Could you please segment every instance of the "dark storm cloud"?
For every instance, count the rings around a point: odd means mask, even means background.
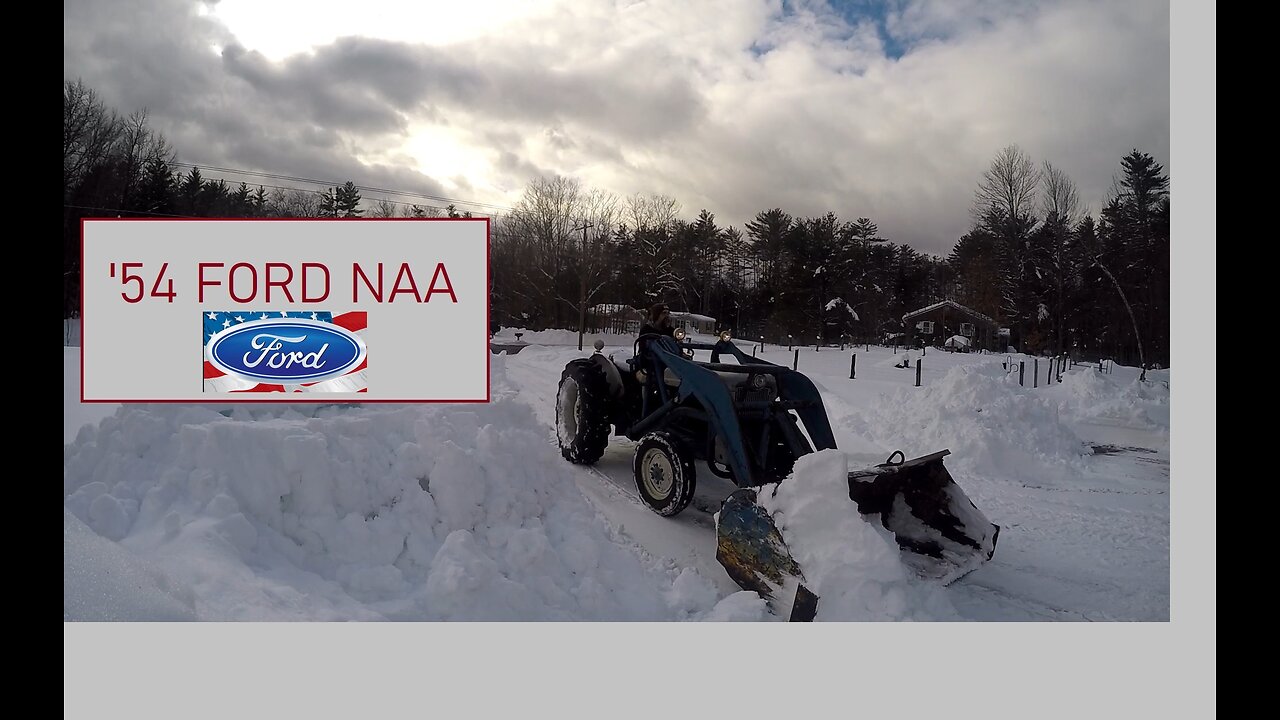
[[[602,133],[642,142],[687,131],[703,112],[702,101],[687,79],[671,72],[636,75],[625,71],[634,59],[625,55],[576,69],[548,68],[533,48],[514,46],[500,58],[483,59],[477,49],[455,48],[450,51],[368,38],[345,38],[276,63],[238,43],[223,27],[197,12],[197,5],[153,0],[128,0],[118,3],[80,1],[66,5],[64,66],[67,77],[82,77],[120,111],[147,107],[154,125],[175,142],[183,159],[235,167],[249,166],[309,176],[363,177],[369,170],[345,154],[343,136],[382,138],[385,147],[408,134],[410,120],[434,116],[438,122],[470,124],[476,116],[489,123],[559,127],[566,121],[584,124]],[[524,179],[554,170],[530,162],[518,145],[491,149],[500,169]],[[410,171],[396,177],[441,193],[441,185]],[[590,137],[584,146],[607,151],[605,160],[621,159],[619,150]],[[365,182],[390,184],[394,179],[385,175]]]
[[[275,64],[260,55],[232,45],[223,54],[228,74],[245,82],[261,97],[283,109],[294,108],[302,117],[356,132],[384,132],[404,129],[406,116],[427,101],[499,121],[551,123],[567,118],[589,123],[638,140],[681,132],[697,121],[702,111],[702,100],[685,78],[669,74],[639,77],[625,72],[627,58],[567,70],[547,68],[534,57],[522,57],[530,50],[513,47],[502,57],[480,58],[476,50],[457,48],[450,51],[366,38],[342,38],[311,53],[297,55]]]
[[[353,178],[364,184],[444,195],[444,185],[409,169],[361,163],[353,157],[343,133],[403,133],[404,123],[396,108],[412,101],[411,89],[400,92],[392,82],[407,77],[395,54],[383,52],[362,55],[341,47],[316,62],[273,67],[257,54],[244,50],[222,26],[198,14],[197,5],[160,0],[122,0],[110,3],[83,0],[66,2],[64,16],[64,77],[81,78],[113,107],[125,113],[146,107],[153,126],[164,133],[178,150],[180,160],[216,166],[261,170],[334,181]],[[384,82],[353,90],[351,83],[363,75],[378,75]],[[324,81],[324,69],[351,59],[345,71]]]

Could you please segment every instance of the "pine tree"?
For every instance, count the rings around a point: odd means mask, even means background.
[[[329,188],[322,194],[319,212],[319,217],[330,218],[338,217],[338,201],[337,194],[338,188]]]
[[[198,167],[193,167],[178,188],[178,204],[181,213],[192,216],[204,216],[203,197],[204,181]]]
[[[746,235],[750,239],[760,266],[760,283],[767,288],[776,285],[784,258],[787,234],[793,229],[794,217],[778,208],[757,213],[755,219],[745,224]]]
[[[853,238],[863,243],[874,243],[885,242],[887,239],[879,237],[877,224],[865,217],[859,217],[851,226],[851,233]]]
[[[156,157],[151,159],[145,167],[138,198],[138,205],[143,212],[164,215],[173,214],[175,209],[175,189],[176,185],[173,173],[168,163],[161,158]]]
[[[358,190],[352,181],[347,181],[343,186],[336,188],[333,207],[336,217],[357,217],[363,214],[363,210],[359,209],[361,198]]]
[[[252,215],[256,217],[261,217],[265,216],[267,205],[267,198],[264,187],[261,184],[251,197],[252,211]]]
[[[982,228],[975,228],[961,237],[952,250],[948,258],[956,277],[957,302],[994,318],[1002,318],[1001,269],[998,262],[997,248],[998,240],[991,232]]]
[[[233,211],[237,217],[247,217],[252,215],[252,208],[251,193],[246,183],[242,181],[232,197],[232,203]]]
[[[709,313],[711,305],[715,279],[717,274],[724,241],[722,231],[716,224],[714,214],[703,208],[685,236],[689,245],[689,270],[687,277],[690,282],[688,290],[693,303],[689,310],[703,314]]]
[[[1130,360],[1140,355],[1150,362],[1167,363],[1169,350],[1169,179],[1162,166],[1149,155],[1135,149],[1121,160],[1122,172],[1112,197],[1104,207],[1098,229],[1101,248],[1095,259],[1103,270],[1113,274],[1117,295],[1122,293],[1126,301],[1115,315],[1115,331],[1110,344],[1112,351]],[[1130,310],[1133,318],[1126,323]]]
[[[235,215],[231,209],[232,201],[232,194],[224,179],[205,182],[201,192],[200,205],[204,208],[206,216],[215,217],[227,217]]]
[[[1108,321],[1109,305],[1114,304],[1114,291],[1109,288],[1110,284],[1093,260],[1102,250],[1096,224],[1092,216],[1087,215],[1074,227],[1074,252],[1072,257],[1075,270],[1073,277],[1068,331],[1071,351],[1076,359],[1082,359],[1085,353],[1092,354],[1100,351],[1103,325]]]

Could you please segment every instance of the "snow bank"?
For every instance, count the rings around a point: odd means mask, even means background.
[[[776,495],[765,489],[760,495],[760,504],[770,511],[791,552],[803,570],[808,585],[819,597],[817,621],[952,620],[960,618],[940,586],[921,581],[903,564],[899,548],[892,534],[872,519],[864,518],[848,496],[848,467],[845,453],[835,450],[826,450],[799,458],[793,475],[778,485]]]
[[[167,574],[114,543],[99,536],[68,510],[64,510],[64,621],[179,621],[195,619],[194,599],[189,589],[176,584]]]
[[[901,365],[905,358],[908,368],[898,368],[905,373],[908,369],[913,375],[916,362],[922,355],[918,349],[909,349],[901,348],[895,353],[891,353],[883,357],[876,360],[876,366],[880,367],[889,368]]]
[[[1169,430],[1170,389],[1167,380],[1149,380],[1143,383],[1135,378],[1124,380],[1086,367],[1064,374],[1062,383],[1056,388],[1064,412],[1082,420],[1109,419],[1125,426]]]
[[[120,405],[105,403],[80,403],[80,347],[64,347],[64,443],[72,442],[83,425],[94,425],[103,418],[113,414]]]
[[[1061,419],[1058,402],[1041,391],[1018,386],[1016,374],[1008,376],[997,362],[954,366],[943,377],[920,388],[903,388],[876,399],[862,414],[862,426],[852,428],[888,448],[900,449],[909,457],[949,448],[953,455],[946,460],[949,467],[965,468],[979,475],[1015,477],[1034,471],[1039,481],[1073,475],[1082,469],[1087,447]]]
[[[620,540],[584,499],[530,408],[498,394],[495,403],[471,406],[127,406],[64,447],[64,489],[66,513],[65,612],[78,618],[172,619],[191,616],[210,620],[357,619],[466,620],[611,620],[760,619],[761,605],[733,595],[720,602],[713,584],[693,571],[677,572]],[[104,592],[121,596],[122,582],[140,589],[117,610],[100,607]],[[503,363],[494,363],[497,384]],[[131,581],[108,568],[122,568]]]
[[[64,326],[64,347],[79,347],[81,344],[81,334],[82,328],[80,318],[67,318],[63,320]]]

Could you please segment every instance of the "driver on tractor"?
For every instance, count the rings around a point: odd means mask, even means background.
[[[660,334],[674,337],[674,327],[668,306],[664,303],[655,303],[649,310],[645,324],[640,329],[639,334],[642,336],[646,334]]]
[[[652,305],[649,309],[645,323],[640,327],[637,354],[637,360],[643,372],[644,381],[649,392],[656,392],[661,370],[657,363],[653,360],[650,348],[656,343],[661,342],[661,338],[652,337],[656,335],[674,339],[675,329],[668,306],[660,302]]]

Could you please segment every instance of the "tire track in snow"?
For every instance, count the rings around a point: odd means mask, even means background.
[[[718,511],[720,502],[733,488],[733,484],[705,473],[697,473],[695,497],[689,508],[675,517],[661,517],[649,510],[637,496],[630,461],[635,443],[612,435],[604,456],[593,466],[573,465],[565,461],[566,470],[597,511],[617,532],[649,555],[664,559],[680,567],[693,567],[699,574],[715,583],[724,597],[740,590],[716,559],[716,536],[712,513]],[[581,355],[530,346],[514,361],[506,360],[505,373],[509,386],[501,390],[533,408],[535,415],[547,427],[547,442],[555,446],[555,400],[561,371],[568,360]]]

